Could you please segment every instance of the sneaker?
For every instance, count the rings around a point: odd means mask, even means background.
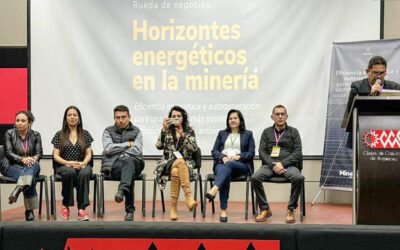
[[[85,210],[82,210],[78,211],[78,220],[83,221],[89,221],[89,219],[88,215]]]
[[[286,223],[294,223],[295,221],[294,211],[290,209],[287,210],[286,219]]]
[[[268,210],[262,210],[260,214],[256,217],[255,221],[258,222],[263,222],[267,220],[267,218],[271,217],[272,216],[272,212],[270,208],[266,209]]]
[[[70,213],[69,207],[63,206],[62,205],[61,211],[61,215],[62,219],[69,219]]]
[[[125,218],[124,216],[124,221],[133,221],[134,216],[133,213],[126,213]]]

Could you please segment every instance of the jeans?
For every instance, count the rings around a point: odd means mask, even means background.
[[[23,183],[26,184],[24,189],[23,190],[24,197],[27,198],[37,197],[36,184],[36,179],[39,174],[40,170],[40,166],[38,162],[34,163],[31,168],[29,168],[24,165],[23,166],[19,165],[11,165],[8,170],[6,176],[12,178],[16,180],[23,176],[32,176],[32,183]]]
[[[124,159],[119,158],[112,166],[111,177],[114,180],[119,180],[120,182],[118,189],[124,191],[125,197],[125,211],[128,213],[134,213],[134,206],[131,191],[130,193],[131,188],[134,192],[134,181],[136,177],[140,175],[141,170],[140,169],[140,161],[133,157],[128,157]]]
[[[217,164],[214,169],[215,175],[216,175],[215,179],[214,184],[215,185],[219,187],[220,199],[220,205],[221,209],[226,209],[227,207],[227,202],[229,198],[230,183],[231,177],[242,175],[248,172],[248,167],[245,163],[237,161],[230,161],[225,164]]]

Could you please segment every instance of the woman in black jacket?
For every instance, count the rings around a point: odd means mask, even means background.
[[[30,111],[21,111],[16,114],[15,123],[15,127],[7,131],[5,135],[5,157],[1,165],[1,173],[6,176],[17,180],[17,185],[9,197],[9,203],[11,204],[17,201],[19,195],[22,191],[24,195],[25,215],[26,221],[34,221],[35,219],[33,210],[38,207],[38,201],[36,189],[36,179],[40,171],[39,161],[42,156],[42,148],[41,137],[39,133],[31,129],[31,126],[34,120],[34,117]]]

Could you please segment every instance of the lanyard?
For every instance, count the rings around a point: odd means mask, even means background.
[[[280,137],[278,137],[276,132],[274,128],[274,134],[275,138],[276,146],[278,146],[278,144],[283,135],[285,134],[286,130],[286,129],[278,136]]]
[[[240,135],[236,135],[236,138],[235,136],[233,140],[233,134],[230,134],[231,147],[233,148],[235,142],[239,136]]]
[[[21,140],[21,145],[25,156],[27,156],[28,147],[29,141],[27,137],[25,140]]]
[[[178,150],[178,146],[181,138],[180,136],[177,138],[177,142],[175,146],[176,150]]]

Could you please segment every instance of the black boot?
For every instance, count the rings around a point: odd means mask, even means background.
[[[22,190],[20,187],[21,186],[16,186],[16,187],[9,197],[9,204],[15,203],[17,201],[18,197]]]
[[[27,210],[26,209],[25,214],[26,221],[35,221],[34,213],[33,210]]]

